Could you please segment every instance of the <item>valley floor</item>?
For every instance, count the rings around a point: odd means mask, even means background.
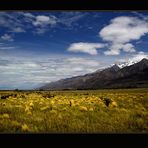
[[[51,133],[148,133],[148,88],[141,88],[139,89],[115,89],[97,90],[93,90],[61,91],[0,91],[0,132],[3,133],[46,133],[44,132]]]

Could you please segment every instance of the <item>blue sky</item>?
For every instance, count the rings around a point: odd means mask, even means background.
[[[30,89],[41,86],[42,84],[47,83],[61,79],[93,72],[119,62],[125,62],[129,60],[138,60],[144,58],[148,58],[147,46],[148,44],[148,12],[143,12],[127,11],[122,12],[116,11],[97,11],[99,12],[92,11],[88,12],[82,11],[83,12],[75,11],[58,11],[56,12],[52,11],[46,12],[42,11],[36,12],[37,11],[28,12],[30,11],[2,12],[1,10],[0,15],[0,89],[13,89],[17,88],[22,89]]]

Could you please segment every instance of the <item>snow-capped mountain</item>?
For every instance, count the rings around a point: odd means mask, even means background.
[[[38,89],[47,90],[70,90],[89,89],[93,89],[112,88],[133,88],[144,87],[148,87],[148,59],[144,58],[138,62],[136,60],[132,61],[129,61],[120,65],[121,68],[116,64],[110,67],[108,67],[102,70],[98,70],[97,72],[92,72],[94,73],[87,74],[80,76],[73,77],[59,80],[57,81],[46,84]]]
[[[129,59],[128,61],[119,63],[117,64],[116,65],[121,69],[127,66],[129,66],[137,63],[142,60],[140,59]]]

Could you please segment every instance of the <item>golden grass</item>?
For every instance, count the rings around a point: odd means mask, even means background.
[[[90,133],[119,132],[148,132],[148,89],[144,89],[126,89],[104,90],[96,90],[58,91],[28,91],[30,92],[24,91],[20,92],[12,91],[0,91],[0,97],[4,95],[11,94],[16,94],[15,97],[11,96],[6,99],[0,99],[0,132],[37,132],[60,132],[68,133],[75,132],[81,133],[85,132]],[[109,101],[109,105],[104,101],[108,99]]]

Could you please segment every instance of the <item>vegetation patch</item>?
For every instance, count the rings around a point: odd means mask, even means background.
[[[42,132],[55,133],[95,133],[109,133],[107,132],[115,133],[122,132],[126,133],[137,132],[148,133],[148,89],[144,88],[138,89],[127,89],[91,90],[61,91],[0,91],[0,132],[21,133],[26,133],[33,132],[38,133]]]

